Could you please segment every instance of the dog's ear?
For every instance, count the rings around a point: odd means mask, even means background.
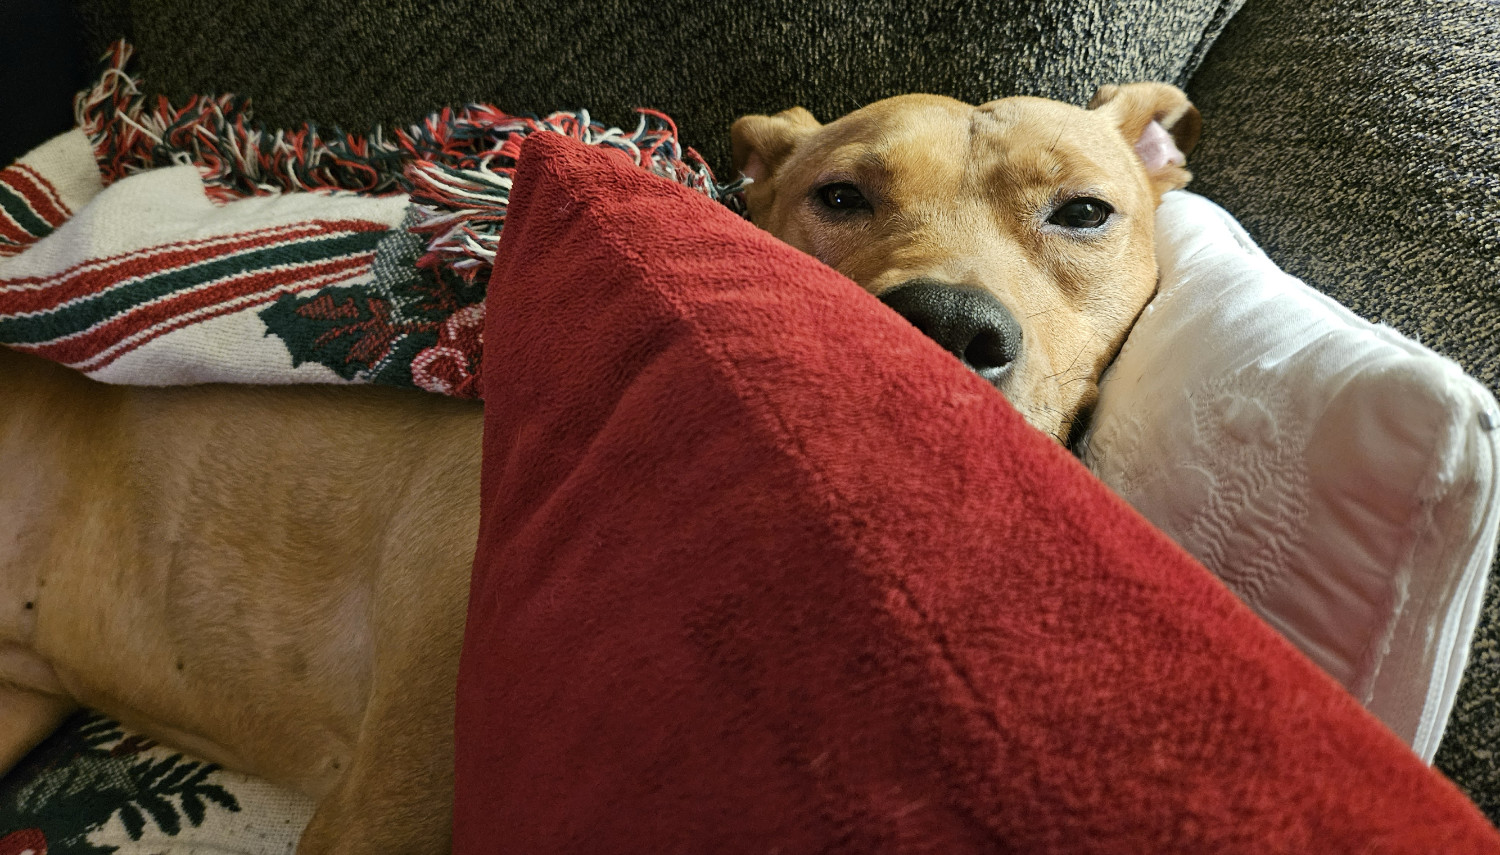
[[[755,182],[763,182],[773,174],[801,137],[821,126],[809,111],[801,107],[794,107],[771,116],[750,115],[739,118],[732,124],[731,133],[733,165],[741,173]]]
[[[1185,186],[1191,180],[1191,173],[1185,168],[1187,156],[1197,144],[1201,130],[1201,116],[1181,89],[1165,83],[1133,83],[1122,85],[1106,85],[1099,88],[1090,103],[1089,108],[1110,116],[1125,139],[1132,144],[1158,194]]]

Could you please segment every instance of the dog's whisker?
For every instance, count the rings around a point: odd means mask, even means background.
[[[1092,331],[1090,335],[1079,348],[1069,365],[1063,369],[1048,376],[1047,379],[1051,380],[1064,375],[1073,370],[1077,365],[1078,361],[1087,350],[1089,346],[1099,335],[1099,331],[1090,324]]]

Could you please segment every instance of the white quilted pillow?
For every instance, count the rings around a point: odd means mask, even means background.
[[[1430,763],[1437,748],[1466,660],[1500,524],[1497,472],[1500,442],[1500,408],[1488,391],[1454,364],[1387,327],[1371,324],[1277,268],[1225,211],[1200,196],[1178,191],[1167,195],[1158,213],[1159,294],[1143,314],[1104,380],[1090,433],[1080,447],[1085,462],[1097,475],[1220,577],[1268,622],[1341,683]]]

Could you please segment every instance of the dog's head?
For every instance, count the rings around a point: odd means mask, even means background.
[[[1073,424],[1095,399],[1098,379],[1155,289],[1154,214],[1162,193],[1188,183],[1185,156],[1197,141],[1200,116],[1180,90],[1164,83],[1101,87],[1088,110],[1039,98],[1007,98],[975,107],[946,97],[916,94],[885,99],[824,126],[803,108],[738,119],[732,129],[734,165],[752,181],[745,194],[751,217],[759,226],[835,268],[890,305],[1005,394],[1032,424],[1064,442]]]

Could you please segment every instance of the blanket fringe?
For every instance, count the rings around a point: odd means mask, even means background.
[[[428,251],[418,264],[447,266],[471,281],[491,268],[504,220],[521,139],[540,130],[565,135],[589,144],[613,148],[649,171],[694,189],[737,210],[743,183],[718,184],[708,166],[694,150],[680,147],[677,129],[670,118],[656,111],[638,110],[638,125],[631,133],[591,121],[587,111],[554,113],[543,119],[507,115],[487,105],[471,105],[458,112],[442,111],[411,131],[426,135],[413,143],[421,150],[442,152],[444,156],[419,159],[408,165],[405,176],[419,218],[410,230],[428,239]]]
[[[310,123],[293,130],[268,131],[253,123],[249,99],[235,95],[194,96],[177,108],[164,96],[149,100],[141,91],[139,79],[125,71],[134,50],[124,40],[114,43],[104,58],[105,67],[97,84],[75,97],[76,124],[91,138],[105,185],[145,170],[180,164],[196,164],[212,197],[217,201],[289,191],[340,190],[374,194],[402,192],[401,176],[407,162],[420,155],[378,128],[368,136],[346,134],[336,129],[329,135]]]
[[[588,111],[556,112],[544,118],[510,115],[487,103],[442,109],[405,129],[375,129],[366,135],[321,130],[311,123],[289,130],[269,131],[253,123],[249,99],[233,95],[195,96],[177,108],[164,96],[148,99],[127,69],[133,50],[123,39],[110,47],[99,82],[75,99],[75,119],[92,141],[105,185],[137,172],[177,164],[196,165],[210,197],[221,203],[244,197],[292,191],[347,191],[371,194],[409,192],[418,214],[411,230],[429,241],[420,265],[449,267],[469,281],[489,275],[504,218],[521,139],[538,131],[560,133],[588,144],[612,147],[649,171],[697,190],[742,214],[743,180],[720,184],[700,154],[680,144],[676,126],[666,114],[642,109],[632,133],[591,121]]]

